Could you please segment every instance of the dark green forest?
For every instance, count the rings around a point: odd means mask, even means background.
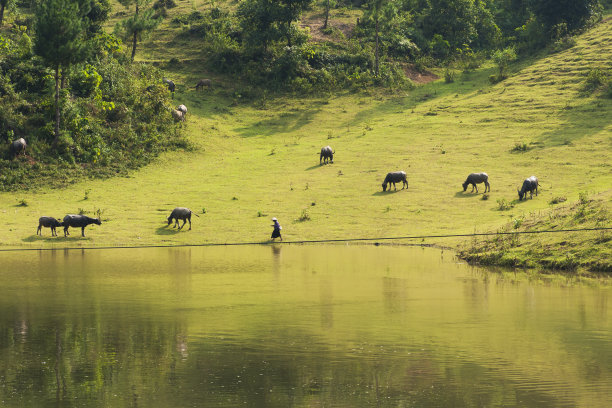
[[[373,87],[385,90],[410,89],[413,85],[404,73],[406,65],[418,71],[446,69],[445,81],[453,81],[453,70],[470,71],[491,60],[499,69],[489,78],[493,84],[506,78],[509,63],[535,54],[556,52],[573,46],[573,36],[601,20],[611,0],[320,0],[242,0],[232,7],[221,3],[185,14],[176,13],[176,0],[121,0],[112,4],[110,0],[0,0],[0,190],[10,190],[48,182],[59,186],[81,176],[111,176],[144,165],[166,148],[189,148],[172,116],[175,104],[159,67],[138,61],[139,45],[163,23],[179,29],[181,35],[204,52],[203,67],[209,72],[231,78],[234,83],[248,83],[254,93],[263,91],[303,96],[336,89],[357,92]],[[325,33],[338,40],[314,41],[298,23],[305,12],[325,15]],[[326,21],[330,10],[341,8],[350,11],[355,20],[350,39]],[[21,137],[27,140],[27,154],[21,156],[10,144]],[[113,29],[108,29],[112,11],[120,7],[125,10]],[[610,88],[610,72],[601,72],[596,85]]]

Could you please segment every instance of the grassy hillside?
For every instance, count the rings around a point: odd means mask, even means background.
[[[185,133],[195,147],[195,151],[165,153],[154,163],[126,177],[107,180],[85,180],[62,189],[0,195],[0,223],[6,227],[0,239],[2,247],[42,247],[212,243],[266,241],[271,233],[270,218],[275,215],[283,226],[284,240],[300,240],[494,231],[514,219],[549,209],[552,198],[565,196],[570,207],[585,191],[591,196],[602,193],[602,205],[609,209],[612,184],[612,100],[595,95],[580,96],[587,73],[593,68],[608,68],[612,55],[612,21],[608,20],[578,38],[576,46],[562,52],[522,62],[508,79],[493,86],[487,81],[493,66],[458,76],[454,83],[432,82],[409,92],[390,94],[372,90],[361,93],[330,94],[307,98],[267,96],[246,102],[239,93],[249,84],[235,84],[226,78],[213,78],[217,85],[210,91],[194,91],[195,79],[210,76],[200,68],[197,43],[182,37],[167,23],[141,47],[137,59],[159,63],[177,83],[176,104],[184,103],[189,109]],[[75,230],[69,238],[51,238],[47,229],[42,238],[35,235],[39,215],[61,216],[81,210],[91,214],[100,208],[104,224],[87,228],[84,240]],[[164,221],[174,206],[188,206],[201,216],[193,219],[193,230],[179,232],[165,227]],[[493,191],[487,195],[464,193],[460,187],[468,172],[487,171]],[[381,183],[387,171],[406,170],[410,189],[382,194]],[[539,197],[518,203],[516,187],[529,175],[538,175],[542,186]],[[336,150],[335,163],[319,167],[319,148],[328,144]],[[426,242],[454,246],[460,242],[440,239]],[[513,204],[509,210],[500,210],[500,199]],[[174,56],[179,63],[166,63]]]

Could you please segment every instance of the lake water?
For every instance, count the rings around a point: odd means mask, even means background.
[[[612,407],[612,306],[610,290],[603,286],[589,286],[559,279],[550,282],[521,278],[510,272],[497,273],[459,263],[449,251],[408,247],[278,245],[274,246],[43,251],[0,254],[0,407],[297,407]]]

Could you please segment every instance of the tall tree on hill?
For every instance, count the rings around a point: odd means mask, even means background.
[[[246,42],[250,45],[261,49],[266,52],[270,44],[275,41],[285,38],[288,46],[292,46],[295,31],[293,25],[294,22],[298,20],[302,13],[312,2],[312,0],[246,0],[240,4],[237,14],[241,22]]]
[[[12,4],[13,0],[0,0],[0,26],[2,25],[3,21],[4,13],[7,8]]]
[[[582,27],[591,16],[596,12],[596,8],[599,4],[599,0],[530,0],[530,8],[533,12],[538,20],[549,30],[558,24],[565,23],[570,32]]]
[[[36,12],[36,32],[34,44],[34,52],[42,58],[55,72],[55,113],[54,144],[58,142],[60,134],[60,113],[59,98],[60,70],[64,70],[73,64],[85,59],[87,50],[87,44],[84,40],[85,25],[82,18],[83,12],[76,0],[46,0],[39,3]]]
[[[368,3],[368,8],[364,13],[363,19],[366,24],[370,20],[374,25],[375,43],[375,61],[374,72],[375,76],[379,77],[379,66],[381,49],[380,32],[388,27],[388,26],[397,15],[397,11],[395,4],[392,0],[370,0]]]
[[[282,33],[286,38],[288,47],[292,45],[292,24],[299,19],[304,10],[305,10],[309,7],[313,0],[278,0],[278,10],[277,14],[279,27]]]
[[[144,10],[142,9],[151,2],[148,0],[119,0],[120,3],[126,7],[130,7],[133,3],[135,6],[135,11],[134,15],[118,23],[115,30],[125,38],[131,40],[132,46],[131,61],[134,61],[138,41],[142,40],[143,36],[147,34],[158,26],[159,21],[155,16],[155,11],[151,8]]]

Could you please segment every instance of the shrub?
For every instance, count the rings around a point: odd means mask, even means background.
[[[567,201],[567,198],[563,196],[558,196],[560,197],[554,197],[550,202],[550,204],[554,205],[555,204],[561,203]]]
[[[511,150],[511,152],[525,152],[529,150],[529,145],[528,147],[527,143],[521,142],[516,142],[514,146]]]
[[[311,219],[311,218],[307,210],[308,209],[303,209],[301,214],[299,218],[296,220],[299,222],[310,221]]]
[[[605,85],[609,87],[610,81],[607,74],[604,70],[598,68],[594,68],[589,71],[586,77],[585,82],[582,88],[582,94],[588,95],[592,93],[597,89],[602,87]]]
[[[510,210],[514,205],[510,202],[509,202],[505,199],[502,198],[497,200],[498,208],[499,211],[503,211]]]
[[[454,71],[448,68],[447,68],[444,73],[445,83],[453,83],[455,80],[456,75]]]

